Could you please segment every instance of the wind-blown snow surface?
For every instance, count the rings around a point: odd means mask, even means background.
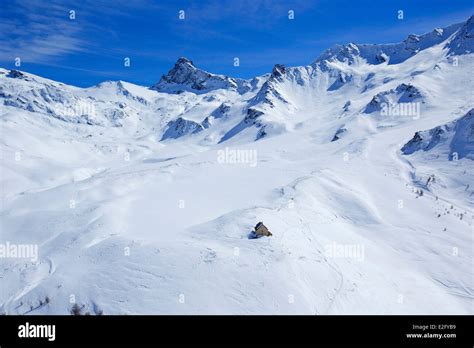
[[[119,81],[84,89],[68,86],[23,72],[0,70],[1,172],[2,193],[0,243],[38,244],[38,259],[1,258],[0,310],[7,314],[68,314],[75,300],[83,314],[221,313],[230,314],[317,314],[474,313],[473,242],[474,167],[473,162],[473,17],[466,22],[422,36],[410,36],[404,44],[334,47],[308,67],[276,66],[272,73],[247,81],[207,73],[195,67],[190,60],[181,58],[166,77],[150,89]],[[248,239],[249,231],[260,220],[274,233],[270,238]],[[441,138],[432,142],[433,129],[444,129]],[[424,137],[419,145],[414,137],[416,132]],[[396,109],[409,104],[415,109]]]

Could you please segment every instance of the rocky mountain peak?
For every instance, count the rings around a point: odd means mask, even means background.
[[[162,76],[159,82],[151,88],[159,91],[171,93],[180,93],[184,91],[187,91],[195,93],[203,93],[211,90],[223,88],[232,88],[237,89],[238,85],[235,79],[225,76],[210,73],[196,67],[190,59],[181,56],[176,62],[171,70],[167,74]]]
[[[276,64],[273,69],[271,75],[271,77],[277,79],[281,77],[286,73],[286,69],[284,65],[280,64]]]
[[[172,69],[165,75],[163,75],[160,81],[171,83],[185,83],[192,79],[193,75],[198,69],[194,65],[192,61],[184,57],[180,57],[176,62]],[[206,74],[210,75],[209,73]]]
[[[194,63],[189,59],[185,57],[181,57],[176,61],[175,66],[180,65],[190,65],[194,67]]]
[[[26,78],[26,75],[22,72],[18,70],[12,69],[7,75],[7,77],[14,78]]]

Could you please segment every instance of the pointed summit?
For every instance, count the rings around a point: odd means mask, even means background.
[[[282,77],[286,72],[286,68],[284,65],[280,64],[276,64],[273,68],[271,75],[271,78],[277,79]]]
[[[185,57],[179,57],[175,64],[175,68],[177,66],[186,65],[190,65],[194,67],[194,63],[189,59]]]
[[[194,65],[192,61],[184,57],[180,57],[176,62],[171,70],[167,74],[162,76],[160,83],[163,82],[169,83],[184,84],[192,79],[193,75],[198,69]]]
[[[211,90],[220,89],[226,89],[230,88],[237,89],[238,85],[237,80],[223,75],[213,74],[195,67],[194,63],[189,59],[181,56],[176,62],[171,70],[167,74],[162,76],[159,82],[150,88],[161,92],[174,93],[180,93],[186,91],[196,93],[205,93]]]
[[[172,75],[179,71],[183,72],[188,71],[192,72],[198,69],[195,67],[193,62],[189,59],[185,57],[180,57],[175,63],[173,67],[168,73],[168,75]]]

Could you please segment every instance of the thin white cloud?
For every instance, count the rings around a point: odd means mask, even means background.
[[[158,5],[150,4],[143,0],[123,0],[109,1],[84,0],[80,2],[71,2],[59,0],[38,1],[34,0],[15,0],[4,5],[0,15],[0,62],[13,62],[17,56],[24,62],[29,62],[39,64],[45,64],[69,54],[80,52],[101,56],[100,49],[94,39],[89,41],[89,37],[94,38],[98,35],[116,35],[105,23],[115,20],[119,16],[130,16],[130,9],[146,7],[156,9]],[[76,19],[69,19],[70,11],[75,11]]]
[[[0,61],[13,61],[18,56],[22,61],[27,62],[41,63],[53,57],[60,56],[72,52],[82,51],[85,47],[85,43],[79,36],[81,29],[74,21],[69,19],[69,13],[70,9],[58,3],[52,2],[46,6],[47,2],[25,1],[20,1],[9,4],[3,12],[0,28],[0,46],[3,48],[0,52]]]

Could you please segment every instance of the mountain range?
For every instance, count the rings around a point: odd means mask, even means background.
[[[10,314],[172,314],[473,314],[474,289],[472,267],[474,183],[474,15],[465,21],[421,35],[410,34],[403,42],[391,44],[350,44],[332,46],[307,66],[289,67],[277,62],[270,73],[247,80],[206,72],[183,56],[152,86],[141,86],[122,81],[106,81],[88,88],[75,87],[17,70],[0,69],[1,180],[0,245],[38,245],[39,258],[4,258],[0,272],[0,313]],[[256,239],[248,238],[254,225],[262,220],[274,235]]]

